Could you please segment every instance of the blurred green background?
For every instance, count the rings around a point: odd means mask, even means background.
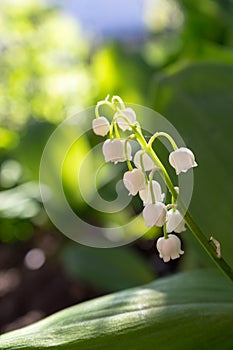
[[[149,282],[158,277],[178,271],[213,265],[188,231],[181,235],[186,254],[180,260],[165,264],[156,256],[153,233],[149,232],[145,237],[125,247],[105,250],[85,247],[70,241],[55,229],[43,209],[38,184],[40,158],[48,137],[60,122],[77,111],[93,105],[108,94],[121,96],[125,101],[144,105],[156,110],[172,122],[196,156],[199,167],[195,169],[195,181],[193,197],[190,209],[193,215],[208,236],[213,235],[221,242],[223,257],[233,266],[232,202],[233,190],[232,136],[233,122],[232,115],[233,87],[233,5],[231,0],[164,0],[146,1],[143,14],[144,29],[128,36],[119,30],[118,36],[97,37],[73,16],[65,11],[61,3],[49,4],[41,0],[1,1],[0,8],[0,74],[0,190],[0,328],[2,332],[21,327],[65,307],[106,293]],[[83,156],[100,140],[89,133],[78,147],[74,147],[64,168],[63,181],[70,204],[86,218],[90,216],[90,209],[75,191],[74,175],[69,172],[74,161],[79,164]],[[92,221],[102,224],[108,219],[91,210]],[[127,210],[116,217],[117,223],[126,221],[132,215]],[[106,194],[110,191],[107,186],[102,192]],[[89,11],[98,12],[98,8],[90,8]],[[138,204],[136,200],[135,212]]]

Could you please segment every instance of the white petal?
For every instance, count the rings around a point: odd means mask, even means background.
[[[164,261],[165,262],[169,262],[170,260],[170,256],[164,256],[162,257]]]
[[[141,190],[146,186],[145,177],[142,171],[138,169],[133,169],[132,171],[128,171],[124,174],[123,181],[123,182],[125,186],[128,190],[130,195],[135,195],[137,194],[139,190]]]
[[[157,204],[149,204],[144,208],[143,212],[143,216],[146,223],[146,226],[149,227],[155,226],[160,227],[164,224],[166,216],[166,207],[163,203],[159,202],[155,203]]]
[[[120,139],[109,140],[109,139],[104,142],[102,150],[105,158],[105,162],[110,162],[110,161],[115,163],[119,162],[123,162],[126,161],[125,146],[125,140],[118,140]],[[131,147],[128,141],[127,144],[127,149],[128,159],[130,160],[132,159],[131,154]]]
[[[137,168],[139,169],[143,168],[141,166],[141,154],[142,156],[142,160],[145,172],[151,170],[155,168],[158,168],[153,161],[149,156],[149,155],[145,153],[141,150],[140,150],[135,154],[134,159],[134,163]]]
[[[126,108],[122,110],[119,112],[115,113],[114,117],[117,117],[118,115],[122,115],[126,118],[127,118],[130,124],[135,124],[136,120],[136,115],[135,111],[131,108]],[[131,130],[130,126],[129,125],[125,119],[120,117],[118,118],[117,119],[117,123],[120,128],[124,131],[127,130]]]
[[[177,253],[173,254],[171,254],[171,259],[173,260],[178,258],[181,256]]]
[[[167,239],[163,238],[165,237],[160,237],[157,242],[156,246],[159,253],[160,258],[163,258],[164,262],[168,262],[170,259],[175,259],[180,257],[180,253],[181,254],[185,253],[181,250],[181,243],[180,239],[176,236],[172,234],[169,234]]]
[[[195,158],[193,153],[192,152],[192,151],[187,148],[183,147],[180,148],[175,151],[171,152],[169,156],[169,161],[171,165],[175,168],[176,172],[177,176],[178,175],[182,172],[186,172],[193,167],[196,167],[197,165],[196,161],[195,163]]]
[[[92,125],[93,130],[96,135],[104,136],[108,133],[110,129],[110,125],[108,121],[105,117],[100,117],[93,120]]]
[[[173,232],[179,233],[184,231],[186,230],[185,225],[184,219],[183,218],[179,211],[176,208],[175,212],[173,209],[170,209],[167,213],[167,219],[166,228],[168,233]]]
[[[151,204],[152,202],[152,198],[151,194],[150,185],[148,184],[145,189],[139,192],[139,195],[142,200],[144,205]],[[154,192],[155,200],[159,202],[163,202],[164,198],[164,194],[162,194],[161,186],[160,185],[158,181],[152,180],[153,192]]]

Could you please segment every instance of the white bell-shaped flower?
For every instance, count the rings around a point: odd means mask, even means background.
[[[123,109],[119,112],[115,113],[114,117],[116,117],[122,115],[126,118],[128,119],[126,120],[124,118],[118,117],[116,121],[117,121],[118,126],[124,131],[127,130],[131,130],[131,126],[130,128],[129,123],[131,124],[135,124],[136,120],[136,115],[135,111],[131,108],[127,108]],[[127,121],[128,120],[128,123]]]
[[[139,169],[143,168],[141,166],[141,158],[142,156],[143,167],[144,165],[144,170],[147,171],[151,170],[155,168],[158,168],[153,161],[150,157],[148,157],[150,156],[141,150],[140,150],[135,154],[134,159],[134,163],[137,168]]]
[[[144,189],[139,191],[139,195],[143,202],[144,206],[152,203],[152,199],[150,185],[148,183]],[[152,180],[153,193],[154,193],[155,198],[156,202],[163,202],[164,198],[165,195],[162,192],[161,186],[160,185],[158,181]]]
[[[110,125],[108,120],[104,117],[97,117],[99,118],[94,119],[92,123],[92,127],[95,134],[101,136],[106,136],[110,129]]]
[[[147,227],[158,226],[156,227],[161,227],[164,225],[166,218],[166,207],[163,203],[159,202],[156,202],[156,204],[147,204],[143,210],[143,216]]]
[[[176,208],[175,212],[173,209],[170,209],[167,213],[167,218],[166,229],[168,233],[173,232],[180,233],[186,230],[185,226],[185,222],[182,216],[178,210]]]
[[[197,163],[195,161],[195,157],[191,150],[187,149],[189,148],[182,147],[170,153],[169,157],[169,161],[171,165],[175,168],[176,172],[177,176],[178,175],[182,172],[187,172],[190,168],[198,166],[197,165]]]
[[[126,188],[129,192],[129,194],[133,195],[134,196],[141,190],[146,186],[145,177],[144,173],[141,170],[137,169],[133,169],[132,171],[128,171],[124,174],[123,178],[123,182]]]
[[[169,234],[167,239],[163,238],[165,237],[160,237],[157,242],[157,249],[159,253],[160,258],[161,258],[166,262],[170,261],[170,259],[175,259],[180,257],[180,255],[184,254],[184,251],[181,250],[181,242],[179,238],[175,235],[171,234]]]
[[[126,158],[125,149],[125,140],[116,139],[112,140],[109,139],[104,142],[102,150],[105,158],[105,162],[114,162],[115,164],[119,162],[123,162],[127,160]],[[127,152],[128,160],[132,159],[131,153],[132,149],[131,150],[131,146],[128,141],[127,144]]]

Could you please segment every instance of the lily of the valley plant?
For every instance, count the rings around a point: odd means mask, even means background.
[[[155,140],[159,137],[164,137],[168,139],[173,149],[168,158],[171,167],[173,167],[176,174],[184,173],[197,166],[193,152],[189,149],[185,147],[178,147],[171,135],[161,131],[156,132],[147,142],[138,121],[135,112],[132,108],[127,108],[120,97],[114,95],[110,102],[109,96],[104,100],[98,102],[95,109],[95,118],[92,125],[95,134],[101,136],[109,135],[102,148],[105,161],[115,163],[122,162],[126,162],[128,168],[123,177],[123,182],[130,195],[134,196],[139,195],[143,203],[144,208],[142,213],[146,227],[152,227],[154,226],[163,228],[163,237],[158,238],[157,245],[159,256],[166,262],[179,258],[184,252],[181,248],[181,242],[176,233],[181,233],[186,230],[186,225],[198,240],[219,268],[233,281],[233,272],[221,256],[220,245],[218,241],[212,237],[209,241],[205,236],[195,222],[187,209],[178,197],[179,189],[173,184],[163,163],[159,158],[153,147]],[[171,203],[166,203],[166,198],[162,191],[160,183],[154,178],[157,171],[162,171],[165,183],[170,193]],[[113,111],[112,121],[110,121],[104,116],[100,114],[100,107],[107,104]],[[133,155],[130,143],[131,138],[136,140],[140,146],[140,150]]]

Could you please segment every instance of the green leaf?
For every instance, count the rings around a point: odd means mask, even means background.
[[[67,271],[73,278],[78,278],[95,287],[110,292],[116,291],[123,288],[129,288],[150,282],[154,279],[154,275],[148,266],[147,262],[143,259],[139,253],[129,248],[124,247],[108,249],[99,249],[68,243],[61,253],[63,264]]]
[[[219,62],[199,62],[180,67],[173,67],[173,70],[157,77],[153,97],[154,105],[157,110],[172,122],[184,139],[187,145],[196,155],[198,166],[194,171],[195,180],[193,197],[190,209],[195,219],[209,236],[213,235],[221,244],[223,256],[233,265],[233,257],[232,253],[233,241],[232,228],[233,224],[232,205],[233,184],[232,179],[233,170],[232,155],[232,140],[233,118],[231,119],[233,94],[233,65]]]
[[[54,349],[79,350],[96,349],[103,350],[107,349],[116,350],[125,349],[142,350],[151,348],[160,350],[195,349],[233,349],[232,327],[233,319],[233,286],[224,276],[210,272],[197,271],[183,273],[172,277],[161,279],[145,286],[124,291],[102,297],[64,310],[28,327],[0,336],[0,350],[10,350],[24,349],[31,350]]]

